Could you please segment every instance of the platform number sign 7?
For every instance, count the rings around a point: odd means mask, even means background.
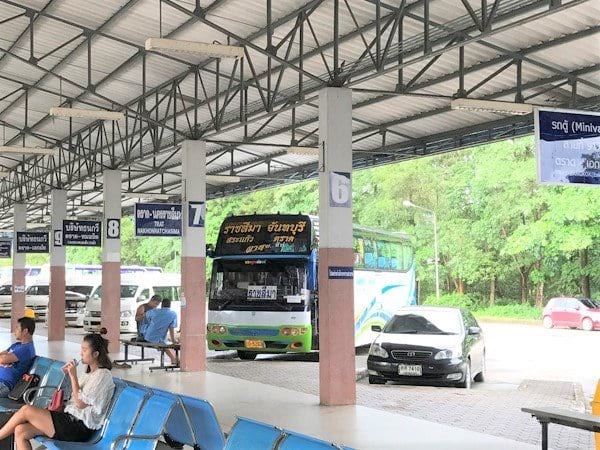
[[[329,172],[330,192],[330,207],[344,207],[348,208],[351,207],[352,190],[351,183],[351,177],[350,173],[342,172]]]
[[[120,237],[120,219],[107,219],[106,233],[106,237],[109,239],[119,239]]]
[[[205,202],[196,202],[190,201],[188,204],[188,227],[205,227]]]

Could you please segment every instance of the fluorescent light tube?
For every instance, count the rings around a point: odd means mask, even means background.
[[[317,147],[309,147],[295,146],[291,146],[286,149],[286,153],[301,155],[305,155],[318,156],[319,154],[319,150],[321,150]]]
[[[120,120],[124,118],[124,114],[120,112],[114,111],[95,109],[78,109],[74,108],[52,107],[49,112],[51,116],[75,118],[82,118],[102,120]]]
[[[172,195],[160,193],[142,192],[123,192],[123,195],[133,198],[146,199],[151,199],[168,200],[171,196]]]
[[[53,148],[31,147],[2,146],[0,146],[0,154],[24,154],[47,155],[57,155],[58,150]]]
[[[244,47],[218,44],[212,44],[193,41],[187,41],[174,39],[156,38],[148,38],[145,43],[145,49],[149,51],[170,52],[174,52],[204,55],[221,58],[239,58],[244,56]]]
[[[241,181],[241,177],[237,176],[223,175],[207,175],[206,177],[206,181],[210,183],[214,182],[225,183],[238,183]]]
[[[78,205],[77,207],[78,209],[83,211],[98,212],[103,212],[103,206],[93,205]]]
[[[529,104],[498,101],[481,100],[462,98],[451,100],[451,109],[456,110],[463,110],[487,112],[514,115],[523,115],[532,114],[534,105]]]

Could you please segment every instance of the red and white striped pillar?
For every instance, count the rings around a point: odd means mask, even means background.
[[[104,210],[102,236],[102,284],[101,307],[101,325],[106,328],[108,333],[105,337],[109,340],[109,352],[114,353],[119,352],[120,325],[121,321],[120,292],[121,277],[120,270],[120,232],[118,238],[107,239],[107,230],[110,222],[118,219],[120,228],[121,208],[121,196],[122,176],[120,170],[104,170],[103,175],[103,188]]]
[[[17,232],[22,231],[26,231],[26,204],[15,204],[13,222],[14,229],[13,248],[12,292],[11,317],[11,332],[15,331],[18,319],[23,317],[25,305],[25,294],[26,272],[25,266],[26,262],[26,253],[17,253]]]
[[[182,235],[181,284],[182,289],[180,338],[181,348],[181,359],[180,363],[182,371],[202,371],[206,370],[206,241],[205,233],[206,191],[206,142],[195,140],[187,140],[182,143],[182,206],[183,212]]]
[[[66,217],[67,205],[67,191],[55,189],[51,193],[51,203],[52,207],[51,216],[51,222],[52,236],[50,236],[51,249],[50,253],[50,291],[48,311],[48,341],[64,341],[65,337],[65,292],[66,286],[65,273],[66,255],[65,248],[62,244],[62,239],[63,221]]]
[[[322,405],[351,405],[356,403],[355,369],[353,273],[351,180],[352,164],[352,91],[345,88],[324,88],[319,93],[319,139],[320,145],[319,172],[319,266],[318,270],[319,294],[319,365],[320,399]]]

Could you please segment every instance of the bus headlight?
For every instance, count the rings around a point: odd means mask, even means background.
[[[307,327],[285,327],[280,330],[280,334],[284,336],[294,336],[303,335],[307,334],[308,331]]]

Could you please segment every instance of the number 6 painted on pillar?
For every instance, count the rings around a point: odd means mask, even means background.
[[[338,172],[330,172],[329,176],[330,182],[330,206],[335,207],[351,207],[351,182],[350,173]]]

